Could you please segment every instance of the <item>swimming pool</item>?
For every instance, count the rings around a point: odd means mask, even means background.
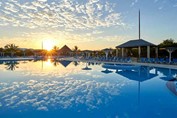
[[[37,118],[41,117],[46,118],[108,118],[172,118],[177,116],[177,81],[174,79],[177,74],[177,70],[142,66],[139,70],[117,70],[102,68],[102,63],[90,63],[63,61],[57,62],[50,60],[46,61],[19,61],[21,62],[13,61],[1,62],[0,67],[0,118]]]

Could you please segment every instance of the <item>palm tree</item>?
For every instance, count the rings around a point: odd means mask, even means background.
[[[8,44],[5,46],[4,47],[7,52],[11,53],[11,57],[13,57],[15,52],[18,50],[18,46],[17,46],[14,44]]]
[[[78,49],[78,46],[74,46],[74,50],[73,50],[77,58]]]
[[[60,47],[54,46],[52,50],[52,54],[56,56],[57,56],[59,48]]]

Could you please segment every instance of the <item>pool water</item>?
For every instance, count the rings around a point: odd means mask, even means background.
[[[160,68],[148,67],[143,66],[137,70],[122,70],[120,69],[116,70],[103,68],[101,63],[89,63],[79,62],[61,61],[57,62],[50,60],[44,61],[22,61],[18,62],[14,61],[8,62],[1,62],[0,67],[0,118],[40,118],[38,117],[47,118],[176,118],[177,114],[177,80],[175,79],[177,75],[177,70]]]

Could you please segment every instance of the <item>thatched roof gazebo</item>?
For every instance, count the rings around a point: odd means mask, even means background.
[[[66,45],[64,45],[58,52],[60,53],[58,54],[64,55],[68,55],[73,51]]]

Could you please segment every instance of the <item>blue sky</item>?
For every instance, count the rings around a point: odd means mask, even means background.
[[[141,9],[141,38],[151,42],[157,44],[168,38],[172,38],[177,42],[177,0],[19,0],[0,0],[0,47],[2,47],[8,43],[14,43],[20,47],[35,48],[41,48],[41,41],[49,40],[55,45],[61,47],[66,44],[71,48],[77,45],[81,49],[101,49],[109,47],[113,48],[118,45],[132,39],[138,39],[138,10]]]

